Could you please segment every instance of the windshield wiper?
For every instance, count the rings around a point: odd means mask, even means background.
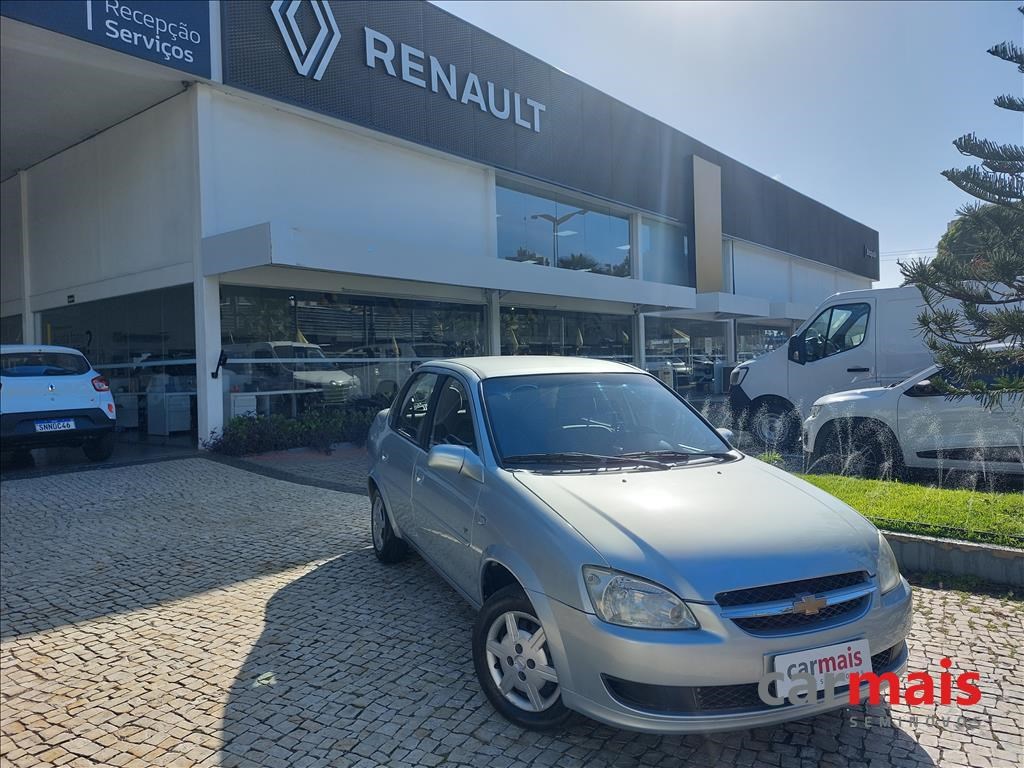
[[[657,459],[663,461],[686,462],[692,459],[710,458],[714,458],[722,460],[730,460],[736,458],[731,452],[705,452],[701,451],[693,452],[686,452],[671,450],[651,450],[649,451],[641,451],[622,454],[622,456],[630,458],[646,458]]]
[[[510,456],[503,459],[506,464],[521,464],[526,465],[549,464],[577,464],[594,462],[601,466],[641,466],[656,469],[670,469],[669,465],[659,461],[651,460],[635,456],[623,456],[609,455],[581,452],[556,452],[554,453],[536,453]]]

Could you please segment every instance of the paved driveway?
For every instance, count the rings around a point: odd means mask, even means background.
[[[367,501],[361,496],[284,482],[198,458],[3,482],[2,492],[2,599],[0,619],[0,764],[21,766],[78,765],[198,766],[409,765],[565,766],[646,765],[749,766],[1021,765],[1024,703],[1023,604],[948,591],[919,590],[911,664],[938,672],[938,658],[951,656],[959,668],[980,670],[985,697],[963,722],[955,710],[919,709],[916,721],[905,707],[870,712],[896,724],[865,723],[865,711],[841,712],[776,728],[701,737],[658,737],[620,732],[578,717],[563,734],[541,735],[519,731],[494,714],[477,689],[467,648],[472,612],[416,558],[391,569],[379,565],[368,548]]]

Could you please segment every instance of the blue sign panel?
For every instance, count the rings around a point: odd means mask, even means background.
[[[206,78],[210,78],[210,4],[205,0],[0,0],[0,15],[31,24]]]

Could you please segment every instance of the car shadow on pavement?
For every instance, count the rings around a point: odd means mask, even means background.
[[[101,472],[76,472],[3,482],[0,509],[0,637],[7,639],[109,616],[130,613],[205,594],[215,601],[232,586],[327,560],[365,541],[366,497],[318,490],[263,478],[204,459],[192,458],[127,467],[112,467]]]
[[[661,736],[617,730],[576,715],[560,733],[525,732],[502,719],[483,698],[474,675],[469,646],[473,612],[451,588],[416,556],[396,566],[383,566],[368,547],[336,557],[279,590],[267,603],[264,628],[230,689],[221,730],[221,766],[374,765],[553,765],[564,766],[689,765],[693,766],[863,764],[935,765],[910,734],[897,727],[865,728],[863,709],[837,712],[784,726],[703,736]]]

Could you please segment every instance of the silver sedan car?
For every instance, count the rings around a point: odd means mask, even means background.
[[[685,733],[755,727],[808,716],[846,704],[850,677],[827,681],[826,670],[901,675],[906,665],[912,596],[889,547],[876,528],[845,504],[785,472],[742,454],[669,387],[633,366],[597,360],[548,357],[485,357],[434,362],[421,366],[371,427],[369,442],[372,541],[379,560],[392,564],[414,549],[478,611],[472,637],[473,662],[483,691],[499,713],[520,726],[539,729],[559,726],[573,710],[615,726],[648,732]],[[801,670],[813,672],[803,698],[784,699]]]

